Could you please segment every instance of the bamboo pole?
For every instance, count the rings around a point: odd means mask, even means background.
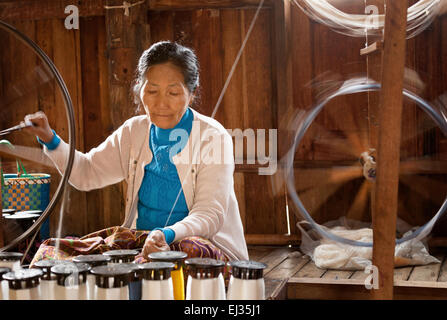
[[[397,210],[401,127],[403,95],[402,96],[405,60],[407,0],[387,1],[385,24],[384,49],[381,80],[382,88],[380,95],[379,131],[377,163],[375,205],[373,215],[373,265],[378,268],[379,278],[379,288],[372,290],[372,299],[393,299],[393,285],[395,238]]]

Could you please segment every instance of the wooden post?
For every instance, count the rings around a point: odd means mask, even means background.
[[[287,122],[288,118],[293,112],[293,78],[292,74],[293,64],[291,45],[292,26],[291,15],[292,7],[290,1],[282,1],[275,1],[273,5],[273,19],[272,34],[275,35],[272,41],[273,55],[274,62],[272,75],[273,79],[274,104],[276,105],[276,115],[275,124],[278,129],[278,137],[284,137],[278,140],[277,160],[281,159],[287,152],[289,147],[289,132],[281,125]],[[278,182],[272,187],[276,190],[275,199],[275,203],[278,208],[277,213],[281,215],[277,217],[276,233],[280,234],[288,232],[286,204],[287,191],[284,183],[282,179],[283,175],[282,170],[278,162],[278,170],[272,177],[272,181]]]
[[[382,89],[380,93],[379,133],[377,165],[375,209],[373,216],[373,227],[374,231],[373,240],[374,244],[373,251],[373,265],[377,267],[379,272],[379,289],[372,289],[372,299],[393,299],[394,256],[397,208],[399,172],[401,125],[403,96],[402,94],[405,57],[407,9],[407,0],[387,2],[385,27],[384,50],[382,69]]]
[[[149,26],[147,22],[147,10],[148,6],[147,2],[128,8],[128,15],[123,8],[111,8],[106,10],[105,18],[107,41],[107,53],[109,64],[108,68],[109,80],[108,78],[109,105],[113,129],[117,129],[125,120],[135,115],[136,111],[136,107],[133,101],[132,92],[132,83],[139,57],[145,49],[149,48],[149,41],[150,37]],[[121,182],[121,185],[110,187],[110,197],[118,196],[122,194],[124,198],[126,197],[125,184]],[[107,7],[123,6],[123,0],[107,0]],[[122,199],[119,221],[123,221],[124,217],[125,199]],[[119,217],[113,217],[113,221]]]

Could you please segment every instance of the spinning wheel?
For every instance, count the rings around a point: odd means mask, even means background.
[[[353,108],[348,111],[344,109],[346,123],[338,124],[337,135],[319,125],[319,117],[324,108],[330,108],[334,106],[331,102],[345,95],[361,95],[366,92],[375,92],[381,89],[381,85],[366,79],[359,79],[345,82],[339,89],[328,93],[317,102],[313,108],[300,118],[292,149],[287,159],[288,174],[287,179],[288,190],[293,203],[304,217],[321,236],[350,245],[373,247],[372,243],[350,240],[331,233],[320,226],[322,216],[339,216],[344,214],[347,218],[360,221],[370,221],[374,194],[376,167],[374,152],[377,146],[371,144],[369,137],[368,127],[361,127],[368,121],[355,121],[363,117],[361,108]],[[415,238],[422,239],[428,235],[436,222],[445,212],[447,208],[446,192],[447,188],[447,165],[439,161],[439,149],[422,151],[414,150],[402,150],[400,166],[399,183],[411,197],[417,197],[430,201],[436,208],[434,216],[422,226],[409,235],[395,240],[398,244]],[[418,105],[421,127],[408,134],[404,131],[400,142],[402,148],[429,133],[433,136],[447,136],[447,123],[443,112],[408,90],[403,90],[404,97]],[[327,150],[327,154],[314,152],[314,160],[294,161],[296,150],[307,147],[302,144],[315,146],[319,144]],[[347,192],[351,205],[342,212],[319,212],[326,203],[330,206],[341,197],[346,197]],[[430,194],[423,186],[436,186],[438,194]],[[340,110],[325,110],[326,116],[340,114]],[[324,158],[334,159],[336,152],[345,160],[331,161]],[[405,204],[401,202],[401,209],[405,209]],[[403,112],[408,112],[412,109],[408,108]]]
[[[6,219],[0,219],[0,235],[5,235],[4,244],[0,246],[0,252],[12,249],[25,240],[32,237],[31,245],[41,226],[49,217],[63,195],[73,163],[75,147],[75,128],[72,102],[67,88],[60,74],[51,60],[38,45],[12,26],[0,21],[0,37],[5,49],[0,52],[0,67],[1,71],[0,86],[0,125],[2,129],[9,128],[23,121],[24,115],[43,110],[48,116],[51,123],[53,121],[51,115],[58,115],[58,121],[65,118],[59,114],[65,113],[66,118],[65,124],[60,121],[55,125],[58,132],[69,144],[69,154],[63,172],[58,172],[50,161],[44,154],[42,149],[34,138],[19,132],[12,132],[8,135],[0,138],[9,140],[13,146],[0,145],[0,152],[3,171],[13,168],[16,161],[23,163],[27,170],[28,175],[42,171],[51,173],[51,187],[49,199],[47,206],[41,209],[42,213],[29,228],[18,234],[14,234],[14,238],[8,240],[6,236],[8,230],[5,224]]]

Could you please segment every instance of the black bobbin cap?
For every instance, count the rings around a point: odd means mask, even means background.
[[[77,278],[74,278],[74,284],[81,284],[86,282],[87,276],[90,269],[90,265],[83,263],[62,263],[51,267],[51,273],[55,274],[58,285],[63,286],[71,286],[70,281],[65,281],[71,276],[77,276]]]
[[[51,280],[52,278],[51,268],[56,265],[61,264],[67,264],[72,262],[65,260],[59,260],[53,259],[51,260],[40,260],[36,262],[33,266],[39,269],[43,272],[42,280]]]
[[[111,250],[103,253],[103,255],[108,256],[112,259],[111,260],[110,262],[115,263],[121,263],[132,262],[138,254],[138,250],[121,249],[123,250]]]
[[[23,258],[23,254],[18,252],[0,252],[0,261],[18,261]]]
[[[246,260],[241,261],[232,261],[227,264],[232,268],[232,272],[233,277],[241,279],[258,279],[263,278],[263,270],[268,267],[266,264],[254,261]]]
[[[92,268],[90,272],[95,276],[95,282],[98,287],[103,288],[119,288],[128,285],[130,280],[132,271],[134,270],[133,268],[123,264],[117,264],[115,265],[99,266]],[[112,283],[109,282],[109,279],[113,279]]]
[[[112,257],[107,255],[99,254],[94,254],[92,255],[79,255],[73,258],[72,261],[76,263],[85,263],[89,265],[89,266],[93,268],[94,267],[103,265],[107,265],[107,263],[112,261]]]
[[[170,278],[171,276],[171,271],[175,268],[175,264],[170,262],[148,262],[150,263],[146,263],[138,265],[139,268],[142,272],[143,279],[148,280],[165,280]]]
[[[184,261],[187,267],[188,272],[192,277],[197,278],[203,279],[208,278],[214,278],[218,277],[221,272],[222,274],[225,262],[219,260],[208,258],[191,258]]]
[[[176,270],[182,266],[184,260],[188,257],[187,253],[180,251],[162,251],[160,252],[156,252],[149,254],[149,259],[154,262],[170,262],[175,264],[176,265],[175,270]]]
[[[9,282],[9,288],[17,290],[22,289],[29,289],[37,287],[39,285],[41,276],[44,275],[42,271],[38,269],[22,269],[15,271],[9,272],[3,275],[3,279]]]

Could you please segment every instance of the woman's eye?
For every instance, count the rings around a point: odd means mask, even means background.
[[[172,92],[170,94],[173,96],[177,96],[180,94]]]
[[[158,92],[157,91],[153,91],[149,90],[150,91],[146,91],[150,94],[154,94]]]

